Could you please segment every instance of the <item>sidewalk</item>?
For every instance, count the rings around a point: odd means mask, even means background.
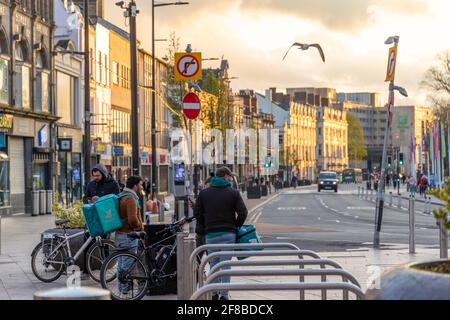
[[[63,276],[56,282],[49,284],[42,283],[36,279],[31,270],[31,253],[35,246],[39,243],[41,233],[48,229],[54,228],[54,223],[55,219],[53,215],[49,215],[34,217],[22,214],[23,215],[7,216],[2,218],[2,224],[0,234],[1,238],[0,270],[0,300],[29,300],[33,299],[33,295],[36,291],[65,287],[67,278]],[[249,200],[244,197],[244,200],[250,212],[262,204],[278,194],[272,193],[270,196],[255,200]],[[98,287],[98,284],[90,280],[82,280],[82,286]],[[153,300],[164,299],[171,300],[176,299],[176,296],[163,296],[161,297],[148,297]],[[172,221],[173,210],[165,214],[165,220],[168,224]],[[158,216],[152,216],[152,223],[158,222]],[[173,209],[173,200],[169,198],[169,204],[171,201],[171,208]]]

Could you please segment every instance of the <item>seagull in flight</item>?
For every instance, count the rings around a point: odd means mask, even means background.
[[[325,61],[325,56],[323,51],[320,45],[318,44],[303,44],[295,42],[291,47],[290,47],[283,58],[283,62],[284,61],[289,52],[292,48],[293,47],[297,46],[299,50],[307,50],[311,47],[317,48],[317,49],[319,52],[324,63]]]

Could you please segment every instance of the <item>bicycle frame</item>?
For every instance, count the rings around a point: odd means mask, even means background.
[[[90,237],[86,240],[82,247],[78,250],[76,254],[72,258],[72,253],[70,247],[70,240],[74,239],[81,236],[84,236],[85,232],[84,231],[68,236],[66,231],[64,228],[64,236],[60,238],[65,240],[61,241],[63,242],[59,242],[57,246],[50,252],[49,256],[53,256],[56,252],[57,253],[60,248],[65,247],[67,251],[68,255],[68,259],[69,258],[76,260],[79,258],[92,242],[94,239],[97,241],[99,237],[94,238]],[[58,262],[48,261],[47,258],[45,262],[49,262],[53,263],[58,264]],[[46,240],[50,240],[48,239],[43,239],[43,244]]]

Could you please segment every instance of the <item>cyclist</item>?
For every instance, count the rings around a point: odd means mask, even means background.
[[[205,231],[205,236],[206,244],[229,244],[236,243],[237,229],[243,226],[248,214],[247,209],[239,191],[231,187],[232,183],[233,175],[230,169],[226,167],[222,167],[217,170],[216,175],[211,181],[210,187],[202,191],[198,196],[195,207],[194,215],[197,220],[197,231]],[[213,295],[213,300],[229,300],[228,291],[215,292]],[[223,261],[231,260],[225,257],[220,259],[213,259],[211,262],[211,267]],[[227,283],[231,280],[228,276],[221,281]],[[209,255],[215,251],[208,251]]]
[[[107,195],[112,194],[120,194],[120,189],[119,185],[108,172],[106,168],[103,164],[97,164],[92,170],[92,180],[88,183],[85,196],[83,197],[83,201],[86,205],[94,202],[100,198]]]
[[[143,180],[141,177],[133,176],[127,179],[126,186],[122,192],[128,195],[120,199],[120,216],[127,219],[122,229],[116,232],[115,240],[117,248],[122,249],[126,249],[137,254],[138,244],[138,240],[128,238],[128,233],[135,231],[143,231],[144,229],[143,223],[141,219],[141,208],[138,196],[143,190]],[[120,273],[128,270],[133,262],[133,260],[125,257],[118,260],[118,270],[119,278],[120,280]],[[121,294],[127,295],[129,290],[129,284],[120,282],[119,280],[119,289]]]

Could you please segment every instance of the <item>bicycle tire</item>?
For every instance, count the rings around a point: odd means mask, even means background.
[[[44,277],[38,272],[37,263],[38,263],[37,258],[39,252],[45,250],[44,246],[52,246],[51,242],[47,241],[43,243],[41,242],[35,247],[32,253],[31,265],[33,273],[39,280],[45,283],[50,283],[55,281],[60,278],[63,273],[65,269],[65,265],[64,261],[66,256],[66,252],[63,248],[59,248],[55,255],[55,261],[59,267],[55,267],[55,264],[47,264],[46,268],[50,267],[50,266],[54,268],[56,273],[50,277]],[[43,261],[41,265],[44,265]],[[47,268],[45,271],[47,272]],[[45,252],[44,255],[45,257]]]
[[[136,254],[124,251],[120,251],[114,253],[107,258],[104,262],[101,269],[100,276],[101,281],[100,282],[103,288],[110,291],[112,300],[141,300],[146,294],[149,286],[150,280],[149,272],[144,262]],[[117,268],[120,258],[133,260],[133,262],[128,261],[132,266],[127,272],[120,277],[117,273]],[[126,294],[120,293],[119,284],[131,286],[131,293]],[[137,292],[134,292],[134,285],[138,284]],[[131,278],[129,277],[130,271],[133,275]],[[142,280],[133,279],[133,277],[137,277]],[[120,282],[122,278],[124,280]],[[116,275],[118,276],[111,276]]]
[[[102,239],[101,243],[108,248],[101,249],[96,241],[88,251],[86,257],[86,268],[89,275],[94,282],[101,283],[100,276],[101,267],[106,259],[115,251],[116,247],[114,241]],[[99,264],[101,265],[96,269],[95,263]],[[100,254],[100,258],[99,256],[95,254]]]

